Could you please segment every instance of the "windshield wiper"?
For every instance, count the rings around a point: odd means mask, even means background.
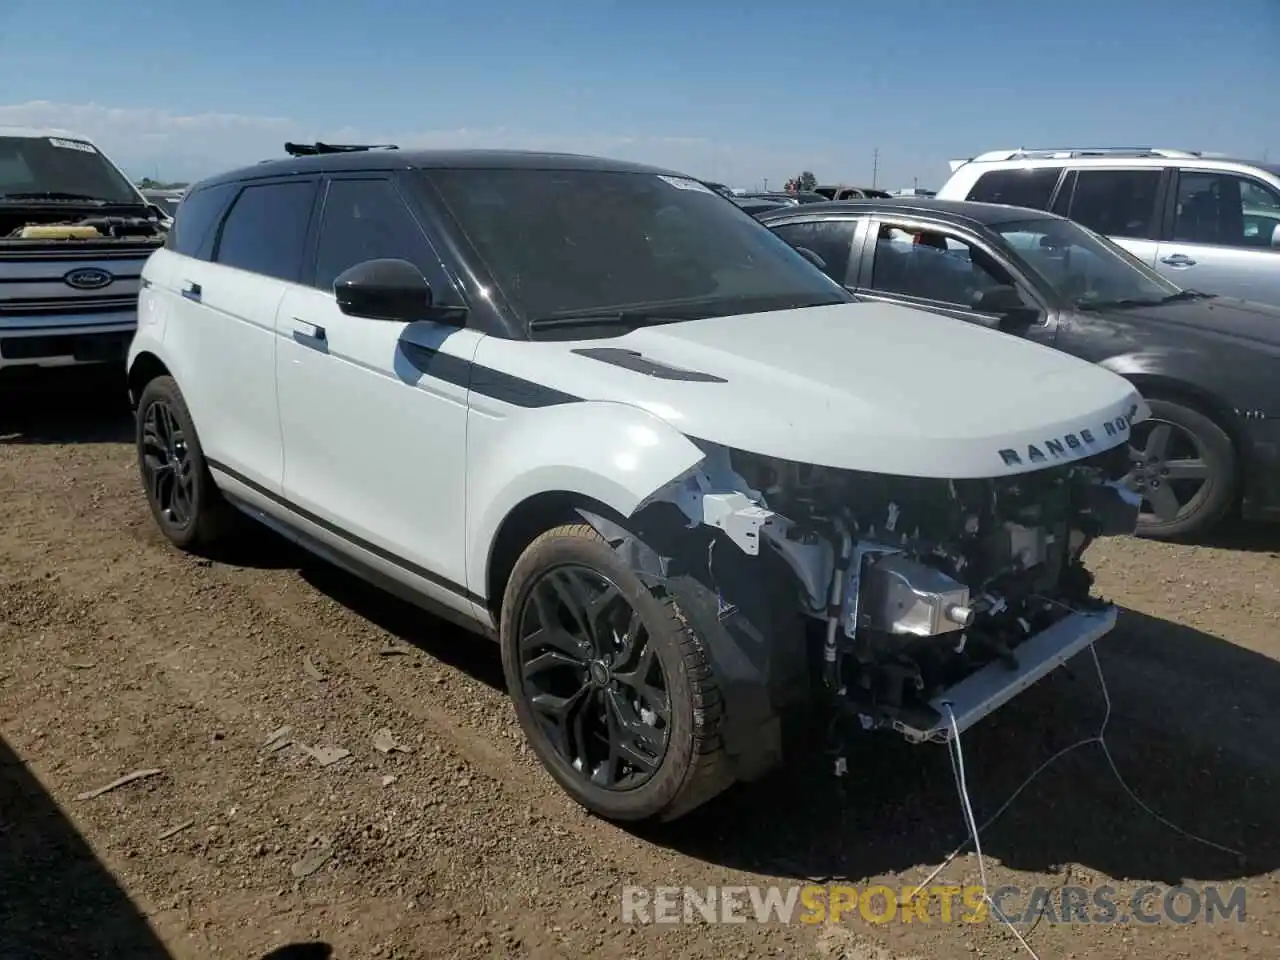
[[[1158,306],[1164,303],[1164,299],[1142,298],[1121,298],[1102,300],[1091,300],[1087,298],[1077,298],[1073,304],[1076,309],[1086,311],[1121,308]]]
[[[1216,295],[1195,290],[1185,289],[1177,293],[1169,295],[1163,298],[1161,302],[1164,303],[1214,298]]]
[[[113,201],[89,195],[69,192],[53,191],[34,191],[30,192],[13,192],[0,194],[0,200],[30,200],[35,199],[75,201],[85,201],[100,204],[107,204]]]
[[[617,326],[638,327],[680,322],[698,318],[694,316],[666,316],[651,314],[641,311],[625,311],[575,315],[556,315],[534,318],[529,321],[529,328],[533,330],[601,326]]]

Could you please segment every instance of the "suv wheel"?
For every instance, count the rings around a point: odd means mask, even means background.
[[[1194,408],[1169,400],[1148,398],[1152,417],[1134,426],[1130,449],[1133,468],[1125,479],[1144,499],[1137,530],[1138,535],[1156,539],[1192,538],[1205,534],[1225,516],[1234,501],[1237,474],[1235,450],[1230,437],[1218,424]]]
[[[208,470],[191,416],[181,392],[172,377],[160,376],[150,381],[142,391],[137,407],[136,442],[139,469],[145,493],[155,521],[167,538],[181,549],[194,550],[210,545],[220,537],[231,509],[222,498]]]
[[[536,755],[560,785],[581,805],[604,818],[620,821],[671,820],[711,797],[730,783],[723,775],[723,738],[718,734],[724,705],[699,636],[685,623],[671,598],[655,596],[591,525],[560,526],[537,537],[518,560],[505,592],[500,632],[504,674],[520,723]]]

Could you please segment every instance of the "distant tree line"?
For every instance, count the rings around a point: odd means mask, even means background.
[[[803,171],[801,174],[788,180],[784,186],[784,190],[791,193],[812,191],[817,185],[817,180],[814,174],[810,171]]]

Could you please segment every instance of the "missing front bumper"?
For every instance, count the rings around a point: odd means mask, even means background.
[[[940,718],[932,727],[922,728],[901,720],[894,721],[893,727],[912,742],[948,742],[957,732],[963,732],[1039,681],[1112,630],[1118,620],[1118,610],[1114,605],[1095,612],[1079,612],[1071,614],[1017,647],[1018,666],[1012,669],[1001,662],[994,662],[971,675],[930,702]],[[955,720],[955,729],[947,710],[948,703]]]

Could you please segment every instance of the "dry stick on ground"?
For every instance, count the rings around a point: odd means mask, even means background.
[[[101,787],[77,795],[76,799],[80,801],[92,799],[135,781],[151,777],[161,773],[161,769],[144,769],[135,771]]]

